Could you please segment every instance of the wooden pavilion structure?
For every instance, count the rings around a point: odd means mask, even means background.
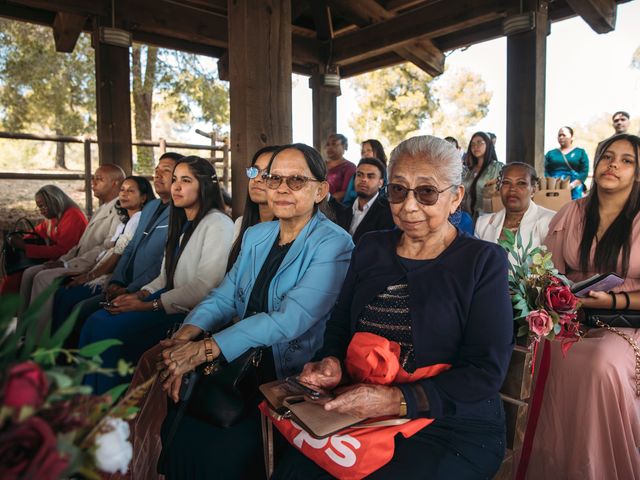
[[[507,34],[507,159],[525,161],[533,165],[543,157],[546,43],[551,22],[579,15],[599,34],[614,30],[617,5],[629,0],[0,0],[0,16],[52,27],[56,48],[59,52],[71,52],[81,32],[91,32],[94,39],[97,105],[97,130],[101,163],[117,163],[129,172],[132,166],[129,49],[109,43],[102,34],[105,28],[115,28],[129,33],[134,41],[218,58],[220,77],[230,81],[232,174],[234,191],[243,191],[246,183],[242,170],[253,152],[264,145],[290,143],[292,135],[291,72],[308,75],[313,93],[313,127],[315,148],[320,148],[324,140],[336,127],[336,98],[340,93],[338,78],[346,78],[408,60],[435,77],[444,71],[445,52]],[[244,195],[234,195],[234,214],[241,213]]]

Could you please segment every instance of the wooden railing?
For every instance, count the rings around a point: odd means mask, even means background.
[[[59,143],[76,143],[84,145],[84,173],[70,173],[58,172],[54,173],[0,172],[0,179],[33,180],[84,180],[85,199],[86,211],[89,217],[92,213],[92,200],[91,179],[92,167],[91,144],[97,144],[97,140],[88,136],[68,136],[5,132],[0,132],[0,138],[16,140],[49,141]],[[197,133],[211,139],[211,145],[206,145],[172,142],[167,142],[164,138],[158,141],[148,140],[136,140],[132,142],[132,146],[159,147],[161,154],[165,153],[168,148],[173,149],[206,150],[212,153],[209,159],[212,163],[222,162],[222,183],[226,189],[230,191],[230,165],[228,145],[224,141],[220,146],[214,135],[197,130]],[[214,152],[221,151],[223,155],[221,159],[217,159]]]

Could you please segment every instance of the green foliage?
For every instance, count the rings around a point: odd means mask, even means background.
[[[401,65],[378,70],[350,80],[357,94],[360,111],[352,117],[349,123],[359,139],[377,138],[388,146],[393,146],[429,124],[433,133],[442,136],[452,135],[460,140],[464,138],[467,131],[487,115],[492,93],[486,90],[486,85],[479,75],[463,69],[448,70],[441,76],[434,79],[412,64],[406,63]]]
[[[50,28],[0,19],[0,120],[3,128],[12,131],[21,131],[30,129],[35,125],[53,132],[61,129],[65,135],[75,135],[95,130],[95,83],[93,53],[88,35],[81,34],[73,54],[56,53]]]

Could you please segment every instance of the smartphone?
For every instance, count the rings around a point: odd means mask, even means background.
[[[330,393],[318,387],[314,386],[310,386],[300,381],[298,376],[291,376],[286,378],[286,382],[288,386],[298,393],[301,393],[307,396],[313,400],[331,399],[334,397]]]
[[[103,301],[99,302],[99,305],[104,308],[111,308],[113,306],[111,302],[109,301]]]

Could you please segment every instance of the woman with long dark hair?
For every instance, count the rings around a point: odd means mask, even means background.
[[[221,358],[231,363],[253,347],[263,348],[258,375],[263,382],[297,373],[320,346],[325,323],[335,302],[346,272],[353,244],[348,233],[326,218],[321,211],[329,190],[326,163],[314,148],[301,144],[281,146],[272,157],[265,180],[268,202],[277,221],[260,223],[245,231],[239,256],[220,286],[211,292],[189,315],[173,339],[164,341],[162,382],[172,400],[177,401],[183,374],[198,366]],[[177,408],[170,401],[168,414],[162,428],[163,445],[162,470],[168,479],[189,478],[264,478],[259,415],[256,408],[258,396],[257,388],[246,393],[247,415],[226,430],[197,418],[188,412],[175,423]],[[203,332],[211,332],[212,336],[201,339]],[[230,324],[237,315],[241,320]]]
[[[546,348],[551,348],[551,361],[528,470],[528,478],[606,479],[623,479],[640,478],[640,348],[640,329],[619,327],[614,329],[590,328],[564,357],[557,342],[547,343]],[[596,158],[592,188],[586,197],[571,202],[558,212],[551,223],[545,243],[552,254],[555,266],[571,280],[577,282],[599,273],[615,272],[625,281],[610,291],[590,291],[587,297],[579,299],[583,308],[617,311],[623,315],[629,310],[640,310],[640,137],[621,133],[606,140]]]
[[[249,179],[243,215],[237,218],[235,222],[234,243],[231,250],[228,263],[227,270],[230,270],[238,257],[244,233],[248,228],[258,223],[266,221],[270,221],[274,219],[273,213],[267,202],[267,188],[265,182],[264,175],[266,175],[268,165],[274,152],[280,147],[276,146],[267,146],[258,150],[252,158],[250,166],[246,170],[246,174]]]
[[[224,275],[233,234],[233,223],[225,213],[219,182],[214,168],[207,160],[194,156],[183,157],[176,163],[171,191],[172,196],[168,236],[163,263],[159,276],[137,292],[121,295],[105,306],[105,310],[97,312],[90,317],[82,328],[80,346],[104,339],[117,338],[124,343],[111,348],[102,354],[103,366],[113,368],[120,358],[136,363],[141,354],[163,338],[169,328],[183,320],[186,309],[192,308],[200,302],[211,289],[218,285]],[[93,386],[95,392],[102,393],[123,380],[118,378],[94,374],[85,377],[85,383]]]
[[[101,293],[107,285],[120,258],[136,231],[144,205],[155,198],[151,183],[146,178],[139,176],[128,176],[123,182],[115,206],[121,221],[113,235],[103,251],[99,253],[94,264],[86,272],[71,277],[69,282],[65,286],[58,289],[55,294],[53,312],[53,328],[59,327],[69,315],[76,304],[94,295]],[[81,326],[77,323],[75,327],[79,332]]]
[[[493,142],[486,132],[475,132],[469,143],[468,149],[464,159],[467,170],[463,177],[463,183],[467,196],[468,208],[474,220],[484,213],[483,202],[483,190],[489,181],[497,179],[501,170],[504,165],[498,161]]]

